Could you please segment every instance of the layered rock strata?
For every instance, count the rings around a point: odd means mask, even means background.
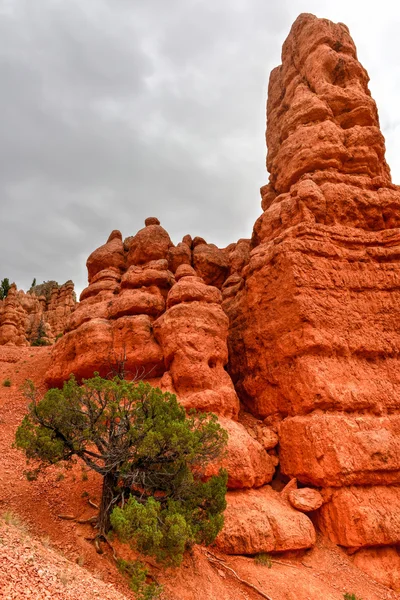
[[[123,240],[120,231],[113,231],[106,243],[91,254],[87,262],[89,285],[81,292],[80,301],[67,326],[67,333],[57,346],[54,358],[54,365],[49,375],[49,383],[59,385],[73,372],[78,378],[91,376],[96,369],[103,375],[123,368],[126,375],[150,379],[162,377],[172,362],[172,380],[179,360],[172,357],[177,352],[171,347],[178,342],[179,332],[168,343],[159,326],[153,330],[153,323],[168,310],[164,321],[164,327],[178,327],[195,317],[200,328],[210,327],[205,337],[210,340],[209,359],[199,359],[197,366],[202,370],[203,384],[194,383],[187,374],[186,387],[193,394],[198,390],[207,389],[209,397],[223,393],[214,391],[213,377],[223,388],[223,380],[227,383],[235,408],[230,409],[231,414],[238,411],[238,401],[230,379],[223,368],[227,361],[226,341],[228,321],[220,306],[221,292],[209,283],[221,285],[230,274],[229,255],[235,254],[236,244],[222,251],[199,238],[186,237],[175,247],[168,234],[156,218],[150,217],[138,233]],[[193,279],[182,286],[174,276],[179,271],[183,277],[187,268]],[[215,370],[206,363],[215,360]],[[192,268],[198,264],[199,274]],[[171,310],[174,304],[181,307]],[[179,298],[182,288],[183,296]],[[191,308],[189,302],[195,303]]]
[[[261,427],[258,435],[250,435],[245,426],[238,422],[239,401],[231,379],[225,369],[228,359],[227,341],[229,320],[221,307],[222,293],[213,283],[220,285],[243,263],[243,248],[250,244],[243,240],[223,251],[199,238],[192,239],[188,235],[175,247],[156,218],[149,218],[138,234],[123,240],[120,232],[114,230],[105,244],[91,254],[87,262],[89,285],[82,291],[80,301],[70,318],[66,333],[54,348],[52,364],[47,377],[48,385],[59,385],[73,373],[79,379],[92,376],[95,370],[105,377],[117,373],[131,379],[146,379],[175,394],[185,407],[216,413],[229,434],[228,455],[221,463],[209,466],[210,475],[222,466],[229,472],[228,486],[232,489],[259,487],[272,480],[277,462],[276,454],[268,454],[279,442],[273,432],[265,444],[266,427]],[[233,266],[228,262],[231,255]]]
[[[54,281],[34,287],[27,294],[22,290],[17,290],[16,285],[12,285],[6,298],[0,302],[0,345],[28,346],[35,343],[52,344],[57,337],[63,334],[69,319],[76,306],[76,301],[73,282],[69,281],[60,286]]]
[[[381,579],[393,582],[387,572],[387,559],[394,556],[400,537],[397,517],[400,499],[399,372],[400,339],[398,329],[400,298],[400,190],[391,183],[376,106],[368,89],[368,75],[359,62],[348,28],[304,13],[296,20],[282,50],[282,65],[271,73],[267,111],[267,132],[269,183],[261,189],[263,213],[255,224],[251,241],[242,239],[222,250],[200,238],[187,235],[175,246],[156,218],[147,218],[144,229],[124,240],[117,230],[87,260],[89,283],[69,320],[66,334],[55,346],[47,383],[60,385],[73,371],[78,378],[92,375],[93,371],[144,378],[176,394],[185,407],[214,411],[229,434],[228,454],[222,463],[228,470],[230,488],[225,528],[217,542],[225,552],[250,554],[308,548],[315,542],[315,532],[307,512],[331,540],[351,551],[356,563],[363,565],[370,554],[376,566],[382,558]],[[221,465],[210,465],[210,475]]]
[[[354,549],[399,544],[398,507],[400,500],[400,439],[399,432],[400,386],[400,338],[398,329],[400,298],[400,189],[392,184],[376,107],[368,89],[368,74],[358,61],[355,47],[346,26],[304,14],[296,20],[282,50],[282,65],[271,72],[267,109],[267,132],[269,184],[261,189],[263,213],[254,226],[250,259],[241,274],[240,288],[232,294],[226,289],[223,306],[230,318],[229,339],[230,373],[246,409],[278,430],[281,474],[322,489],[325,502],[318,512],[320,529],[337,544]]]

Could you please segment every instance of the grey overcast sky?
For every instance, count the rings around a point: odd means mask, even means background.
[[[260,213],[259,187],[268,181],[265,166],[265,108],[269,71],[280,63],[281,46],[299,12],[308,12],[347,24],[356,43],[360,59],[371,76],[370,88],[377,103],[394,181],[400,183],[400,3],[394,1],[322,0],[0,0],[0,277],[7,276],[25,290],[33,281],[73,279],[79,292],[86,284],[85,260],[91,251],[105,242],[112,229],[120,229],[125,237],[137,232],[146,216],[157,216],[176,244],[186,232],[222,246],[251,234],[252,225]]]

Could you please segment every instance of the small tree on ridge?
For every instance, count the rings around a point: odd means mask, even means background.
[[[0,299],[4,299],[7,297],[10,287],[10,283],[8,278],[5,278],[1,280],[0,285]]]

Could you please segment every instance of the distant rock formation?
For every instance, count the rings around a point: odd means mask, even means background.
[[[315,530],[306,513],[313,513],[320,530],[334,542],[349,549],[356,563],[367,570],[368,555],[372,556],[377,578],[388,584],[388,560],[398,556],[394,571],[400,572],[398,514],[400,502],[400,334],[400,189],[392,184],[376,107],[368,89],[368,75],[357,59],[356,49],[346,26],[304,14],[296,20],[282,50],[282,64],[271,73],[267,110],[267,132],[269,183],[261,189],[263,213],[256,222],[251,240],[242,240],[222,250],[198,237],[185,236],[176,247],[156,218],[146,219],[146,227],[123,241],[119,231],[112,232],[106,244],[92,253],[87,262],[89,283],[68,322],[66,335],[55,345],[47,383],[60,386],[72,371],[79,379],[98,371],[103,375],[118,373],[148,379],[163,389],[175,392],[185,407],[214,411],[229,434],[228,456],[222,461],[230,476],[225,528],[217,540],[223,552],[250,554],[308,548],[315,543]],[[219,467],[211,464],[210,473]]]
[[[60,286],[54,281],[49,281],[30,289],[26,294],[23,290],[18,291],[15,284],[12,284],[7,297],[0,302],[0,345],[11,345],[22,346],[51,344],[55,341],[56,337],[64,332],[68,320],[76,305],[76,301],[73,282],[69,281]]]

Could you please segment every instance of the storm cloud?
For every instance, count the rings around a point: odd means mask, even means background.
[[[157,216],[176,244],[186,232],[222,246],[251,235],[252,224],[260,213],[259,187],[268,181],[265,166],[265,109],[269,72],[280,63],[281,46],[299,12],[309,12],[347,24],[357,45],[360,60],[370,73],[372,94],[377,102],[394,181],[400,182],[400,68],[398,44],[400,4],[389,2],[265,0],[0,0],[0,223],[0,277],[7,276],[25,290],[32,281],[73,279],[79,291],[86,283],[85,259],[92,250],[106,241],[111,229],[121,229],[124,236],[135,234],[147,216]]]

